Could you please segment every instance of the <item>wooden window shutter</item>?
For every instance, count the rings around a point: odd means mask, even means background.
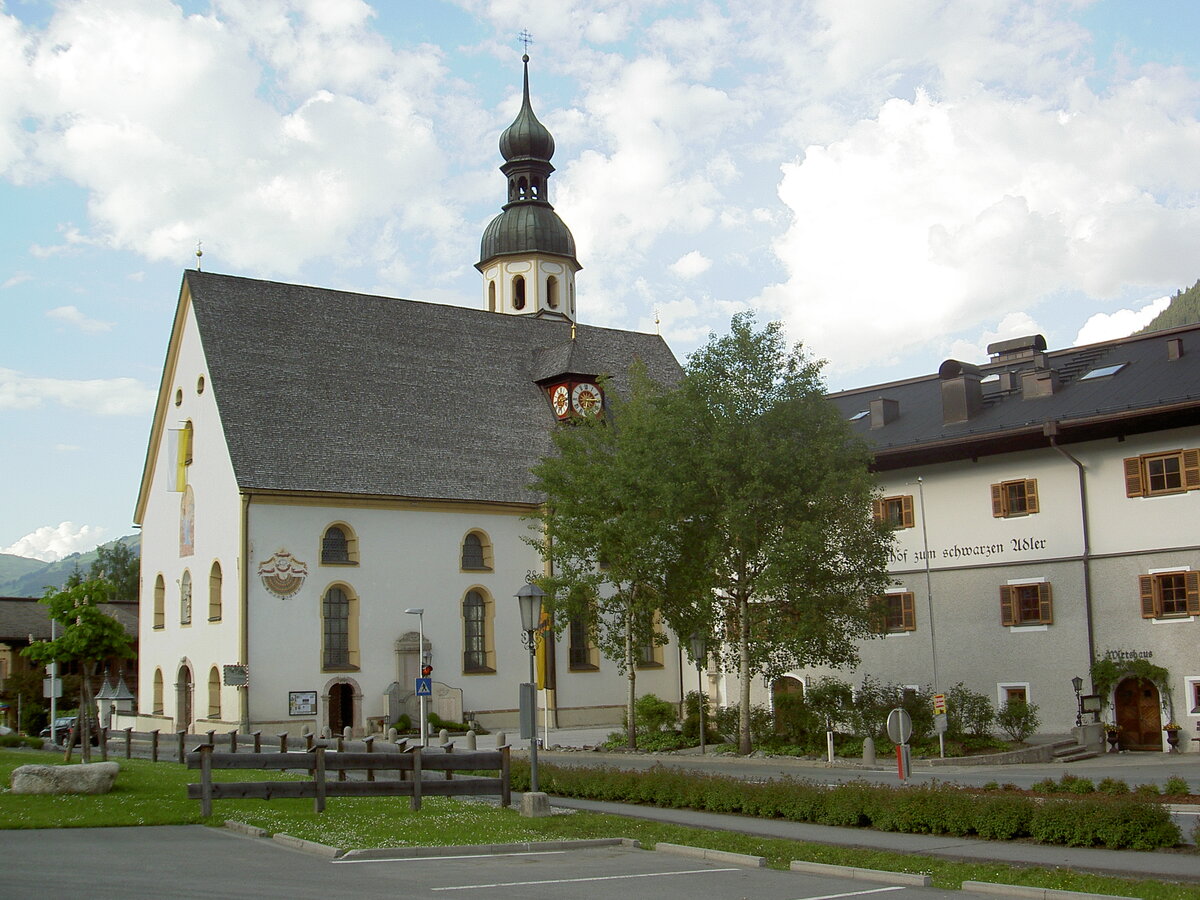
[[[993,517],[1004,517],[1005,513],[1005,508],[1003,488],[1002,484],[993,484],[991,487],[992,513]]]
[[[901,600],[903,623],[904,630],[909,631],[915,630],[915,610],[914,595],[911,591],[901,594]],[[1198,600],[1200,600],[1200,593],[1198,593]]]
[[[1143,618],[1154,618],[1157,613],[1157,601],[1154,576],[1142,574],[1139,578],[1139,591],[1141,607],[1141,614]]]
[[[1042,624],[1053,624],[1052,595],[1050,583],[1042,583],[1038,585],[1039,613]]]
[[[879,522],[883,522],[885,518],[884,513],[884,502],[880,499],[875,499],[873,502],[873,516],[875,521]]]
[[[1186,597],[1187,611],[1188,615],[1200,615],[1200,572],[1194,571],[1190,571],[1185,574]]]
[[[1200,489],[1200,449],[1190,449],[1182,451],[1183,485],[1187,490]]]
[[[1016,625],[1014,606],[1013,589],[1007,585],[1001,585],[1000,590],[1001,618],[1001,624],[1005,626]]]
[[[1037,479],[1030,479],[1025,481],[1027,508],[1027,512],[1031,514],[1038,513],[1039,509],[1037,487]]]
[[[1124,459],[1124,472],[1126,492],[1127,497],[1134,497],[1143,496],[1144,492],[1142,473],[1142,463],[1140,457],[1133,457]]]
[[[914,526],[915,521],[913,507],[913,496],[907,495],[902,498],[902,526],[907,528]],[[1200,468],[1198,468],[1197,477],[1200,478]],[[1200,461],[1198,461],[1198,467],[1200,467]]]

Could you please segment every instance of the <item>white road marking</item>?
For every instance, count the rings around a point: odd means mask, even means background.
[[[534,851],[461,855],[441,855],[419,856],[387,858],[355,858],[351,859],[341,858],[332,861],[336,864],[391,863],[454,860],[488,858],[501,858],[519,856],[557,855],[569,852],[561,849],[560,851]]]
[[[851,892],[802,898],[798,898],[798,900],[838,900],[838,898],[854,897],[884,892],[896,891],[906,889],[901,885]]]
[[[564,879],[553,879],[466,885],[439,887],[432,887],[432,891],[446,891],[480,889],[492,889],[506,887],[595,882],[638,878],[665,877],[679,875],[704,874],[716,872],[744,871],[739,867],[729,867],[727,868],[710,868],[693,870],[587,877]]]

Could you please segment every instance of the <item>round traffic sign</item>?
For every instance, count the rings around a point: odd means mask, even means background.
[[[906,744],[912,732],[912,723],[911,716],[902,708],[895,708],[889,714],[887,720],[887,731],[889,739],[895,744]]]

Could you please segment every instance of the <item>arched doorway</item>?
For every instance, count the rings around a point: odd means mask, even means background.
[[[1160,696],[1157,687],[1150,679],[1131,677],[1123,680],[1117,685],[1114,696],[1115,716],[1120,735],[1119,744],[1122,749],[1162,751],[1162,730]]]
[[[352,685],[342,682],[330,686],[328,700],[329,726],[331,735],[336,737],[347,727],[353,728],[355,719],[354,714],[354,690]]]
[[[783,676],[776,679],[772,685],[772,698],[784,695],[798,695],[802,697],[804,693],[804,686],[803,682],[792,676]]]
[[[186,664],[180,667],[176,683],[176,722],[175,727],[177,731],[181,730],[190,732],[193,719],[193,688],[191,670]]]

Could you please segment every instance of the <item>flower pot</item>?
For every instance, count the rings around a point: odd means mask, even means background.
[[[1170,748],[1169,752],[1177,752],[1177,746],[1179,742],[1179,731],[1174,729],[1166,731],[1166,738]]]
[[[1119,732],[1115,731],[1111,731],[1106,733],[1106,738],[1110,746],[1110,752],[1114,753],[1118,751]]]

